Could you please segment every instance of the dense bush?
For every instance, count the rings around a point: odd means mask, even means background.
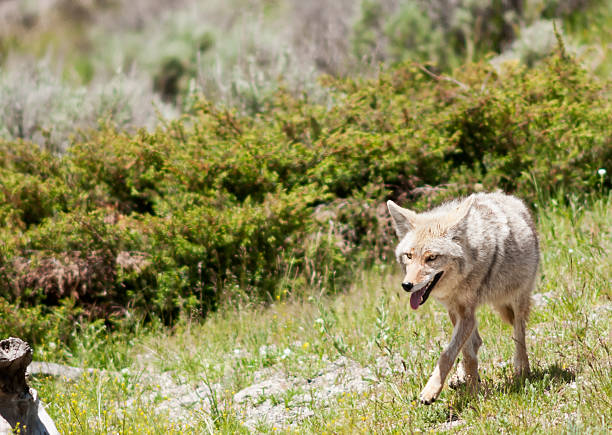
[[[324,80],[334,104],[323,107],[280,90],[256,117],[243,116],[200,100],[191,114],[151,133],[143,130],[132,136],[105,125],[59,157],[25,142],[0,142],[0,219],[2,295],[28,303],[55,303],[68,297],[92,314],[134,308],[170,319],[180,311],[209,310],[220,301],[237,297],[264,298],[312,284],[330,292],[343,287],[353,265],[363,266],[387,254],[392,237],[383,203],[388,197],[415,207],[479,189],[512,191],[529,200],[560,189],[580,193],[610,188],[609,179],[597,176],[598,167],[610,168],[612,160],[611,109],[608,84],[594,82],[576,63],[560,56],[535,69],[508,66],[499,73],[488,64],[473,64],[456,71],[452,80],[407,63],[369,80]]]

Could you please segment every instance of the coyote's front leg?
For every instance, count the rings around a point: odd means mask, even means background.
[[[474,312],[465,312],[457,316],[457,321],[454,326],[453,334],[450,342],[441,355],[437,365],[423,390],[420,395],[421,402],[425,404],[430,404],[437,398],[441,391],[445,380],[457,357],[459,352],[467,340],[471,335],[476,325]]]

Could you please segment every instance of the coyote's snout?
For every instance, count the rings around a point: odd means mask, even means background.
[[[402,284],[402,288],[406,291],[411,293],[411,307],[416,310],[420,305],[424,304],[427,299],[437,283],[443,274],[442,270],[434,275],[430,275],[426,280],[421,282],[416,285],[409,281],[404,281]]]
[[[391,201],[387,203],[394,227],[400,241],[396,249],[396,256],[405,273],[401,286],[410,296],[410,307],[415,310],[432,296],[447,308],[454,329],[451,341],[444,350],[432,375],[421,393],[421,401],[428,404],[437,398],[445,380],[460,351],[464,354],[453,383],[467,383],[471,389],[476,389],[478,381],[478,369],[477,352],[482,342],[476,325],[475,310],[480,304],[489,303],[500,313],[502,319],[513,325],[513,338],[515,342],[514,366],[517,374],[528,373],[529,366],[525,342],[525,325],[530,307],[530,296],[535,283],[539,259],[539,245],[533,221],[526,207],[518,198],[500,193],[473,194],[466,199],[453,201],[422,214],[403,208]]]

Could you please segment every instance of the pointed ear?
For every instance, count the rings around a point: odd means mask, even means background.
[[[414,229],[417,217],[416,213],[408,209],[403,208],[394,203],[392,200],[387,201],[387,206],[391,216],[394,229],[395,229],[397,236],[401,239],[409,232]]]
[[[470,196],[456,207],[454,211],[450,212],[447,218],[448,219],[447,224],[449,229],[455,229],[467,216],[469,212],[475,201],[475,196]]]

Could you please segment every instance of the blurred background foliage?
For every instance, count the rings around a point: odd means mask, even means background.
[[[555,19],[569,51],[577,55],[587,68],[605,77],[612,69],[609,55],[612,23],[612,6],[610,0],[433,0],[341,0],[337,1],[257,0],[179,0],[171,2],[164,0],[5,0],[0,3],[0,137],[23,138],[65,149],[76,130],[91,127],[103,116],[124,128],[152,127],[162,118],[170,118],[189,111],[196,95],[204,94],[208,99],[253,114],[261,111],[280,84],[297,95],[304,93],[320,103],[328,97],[316,80],[323,73],[338,77],[375,76],[383,62],[386,66],[408,60],[430,65],[437,72],[447,72],[467,62],[488,57],[494,65],[512,59],[531,65],[548,55],[556,44],[552,24]]]
[[[610,178],[598,170],[612,167],[612,108],[610,94],[612,1],[351,0],[302,2],[295,0],[164,1],[60,0],[28,1],[0,0],[0,293],[0,318],[10,318],[17,311],[70,326],[73,316],[124,318],[134,312],[171,323],[180,315],[201,315],[223,304],[239,304],[312,289],[331,293],[346,287],[353,269],[388,259],[393,236],[383,201],[389,197],[418,209],[472,191],[501,189],[519,194],[531,204],[554,195],[586,195],[609,192]]]

